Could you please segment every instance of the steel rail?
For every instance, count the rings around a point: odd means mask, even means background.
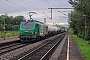
[[[41,46],[33,51],[32,51],[29,53],[18,59],[18,60],[22,60],[26,58],[28,56],[33,54],[38,50],[42,48],[54,40],[56,40],[54,39],[51,41],[50,41],[47,43]],[[51,49],[53,49],[53,48],[56,44],[44,55],[41,59],[41,60],[48,54]],[[61,37],[60,41],[62,39]],[[58,37],[57,36],[57,38],[58,38]]]
[[[61,41],[62,38],[63,40],[64,34],[61,39],[52,47],[51,48],[40,60],[44,60],[45,57],[57,46]]]
[[[6,53],[19,48],[23,47],[29,44],[18,44],[20,45],[16,45],[10,46],[5,48],[5,47],[1,50],[0,51],[0,55],[4,53]]]

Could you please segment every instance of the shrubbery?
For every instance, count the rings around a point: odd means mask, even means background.
[[[19,36],[19,32],[17,31],[6,31],[5,33],[5,37],[8,37]],[[4,38],[4,32],[0,32],[0,38]]]

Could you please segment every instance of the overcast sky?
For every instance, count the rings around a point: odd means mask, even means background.
[[[43,18],[48,17],[46,16],[50,17],[50,10],[47,8],[52,8],[50,7],[56,8],[60,8],[64,7],[62,8],[67,7],[67,8],[72,6],[68,3],[68,0],[0,0],[0,15],[7,13],[9,16],[17,16],[21,15],[25,17],[25,19],[27,19],[28,21],[29,17],[27,13],[32,11],[37,13],[38,14],[34,14],[32,17],[33,19],[37,19],[37,20],[41,21],[45,20]],[[66,10],[62,9],[64,10],[58,9],[59,10],[56,9],[54,10],[53,11],[53,20],[51,20],[48,18],[47,18],[47,22],[50,23],[50,22],[59,23],[66,23],[68,20],[68,18],[62,18],[64,17],[68,17],[59,12],[57,11],[69,11],[67,12],[62,12],[68,15],[68,12],[72,10]]]

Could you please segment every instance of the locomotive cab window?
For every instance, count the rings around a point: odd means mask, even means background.
[[[33,26],[33,22],[30,22],[26,23],[28,22],[23,22],[22,25],[23,28],[32,28]]]

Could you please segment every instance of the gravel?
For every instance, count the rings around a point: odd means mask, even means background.
[[[29,51],[34,48],[43,44],[48,41],[52,39],[56,39],[54,38],[61,35],[60,34],[58,35],[57,35],[53,37],[51,37],[49,38],[36,43],[30,44],[26,46],[12,51],[8,53],[4,54],[0,56],[0,60],[15,60],[16,58],[17,57],[21,55],[23,53],[27,53],[25,52]]]

